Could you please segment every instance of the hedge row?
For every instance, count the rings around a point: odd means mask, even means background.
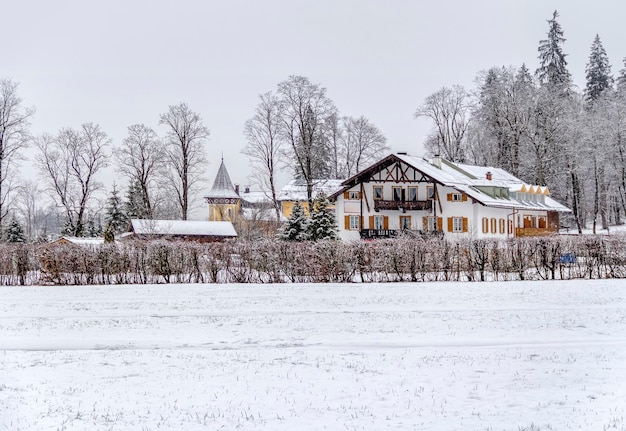
[[[541,238],[518,238],[506,241],[470,240],[455,243],[434,239],[399,238],[391,240],[347,243],[338,241],[307,242],[299,243],[278,241],[234,242],[202,244],[170,241],[134,242],[96,246],[0,244],[0,285],[72,284],[76,285],[154,283],[232,283],[440,281],[444,280],[463,281],[596,278],[626,278],[626,236],[557,236]]]

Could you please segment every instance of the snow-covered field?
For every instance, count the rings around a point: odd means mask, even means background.
[[[285,430],[323,429],[336,430],[626,430],[626,281],[587,281],[490,283],[270,285],[151,285],[76,287],[1,287],[0,297],[0,428],[14,430],[177,430],[252,429]]]

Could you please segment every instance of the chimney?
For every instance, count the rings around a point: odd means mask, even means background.
[[[492,174],[489,170],[486,174],[486,179],[489,181],[493,180],[492,179]]]
[[[244,193],[250,193],[250,187],[251,186],[247,185],[244,190]]]
[[[435,154],[433,158],[431,163],[436,167],[440,169],[441,169],[442,164],[441,162],[441,158],[439,154]]]
[[[235,184],[235,191],[238,196],[239,194],[239,184]]]

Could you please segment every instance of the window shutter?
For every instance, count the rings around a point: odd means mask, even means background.
[[[375,228],[374,223],[374,216],[369,216],[369,227],[370,229],[374,229]]]
[[[462,196],[462,202],[466,202],[468,198],[467,199],[467,195],[463,193]]]
[[[363,197],[360,195],[362,195],[360,191],[358,193],[358,198],[359,200]]]
[[[364,216],[359,216],[359,230],[363,229],[364,223]]]
[[[343,194],[344,200],[350,199],[349,198],[349,192],[347,191],[346,190]]]
[[[448,232],[453,232],[453,219],[452,217],[448,217],[447,220],[447,226]]]
[[[344,218],[344,226],[345,230],[349,230],[350,228],[350,217],[349,215],[345,215]]]
[[[447,196],[447,201],[452,201],[452,193],[448,193]]]
[[[437,228],[439,231],[443,231],[443,221],[442,217],[437,217]]]
[[[488,233],[488,219],[485,217],[483,217],[482,220],[482,229],[483,233]]]
[[[462,223],[462,228],[463,232],[468,232],[468,218],[464,217],[463,216]]]
[[[428,230],[428,217],[425,216],[422,218],[423,230],[426,231]]]
[[[383,221],[383,227],[386,231],[389,227],[388,226],[388,216],[384,216]]]

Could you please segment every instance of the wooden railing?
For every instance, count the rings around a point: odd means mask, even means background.
[[[518,237],[541,236],[545,236],[552,235],[557,233],[557,229],[547,228],[515,228],[515,236]]]
[[[420,201],[410,201],[378,200],[374,200],[374,211],[385,210],[397,210],[408,211],[431,210],[432,208],[432,200]]]

